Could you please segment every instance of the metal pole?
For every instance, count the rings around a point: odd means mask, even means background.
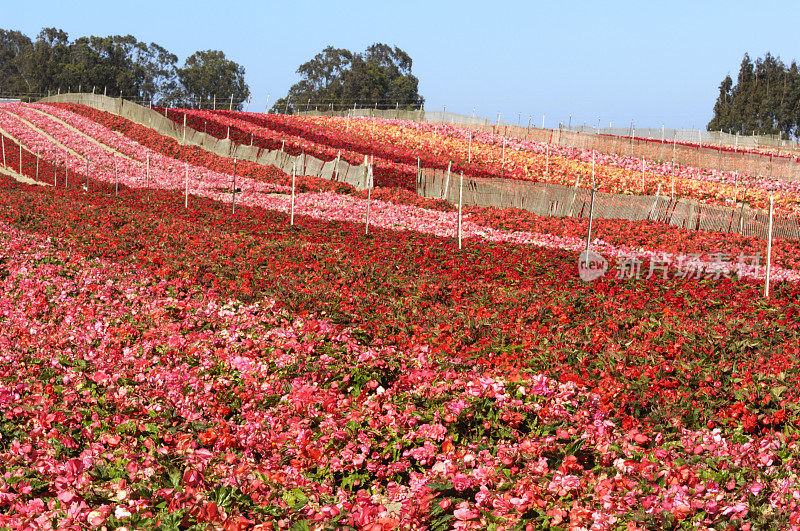
[[[463,189],[463,171],[460,174],[459,196],[458,213],[458,246],[459,250],[462,249],[462,211]]]
[[[115,152],[114,157],[114,162],[115,182],[115,195],[118,195],[118,171],[117,156]]]
[[[770,209],[769,214],[768,237],[765,280],[765,298],[769,298],[771,266],[771,253],[773,233],[773,220],[774,198],[774,192],[770,192]]]
[[[0,145],[2,145],[3,167],[7,167],[6,155],[5,150],[4,137],[0,137]]]
[[[36,158],[36,178],[38,181],[39,175],[39,147],[37,147]]]
[[[472,133],[471,129],[469,135],[468,154],[468,163],[471,163],[471,151],[472,137]]]
[[[23,161],[22,144],[20,140],[19,147],[19,172],[21,176],[23,173]]]

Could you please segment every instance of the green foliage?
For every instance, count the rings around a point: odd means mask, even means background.
[[[380,108],[419,109],[424,102],[418,91],[418,79],[411,74],[412,60],[408,54],[399,48],[376,42],[361,53],[355,53],[345,49],[339,49],[329,46],[309,61],[299,66],[297,72],[303,78],[291,87],[287,96],[276,100],[272,112],[287,113],[308,110],[310,104],[338,110],[357,104],[376,104]]]
[[[763,59],[758,58],[754,63],[746,53],[743,59],[735,86],[730,75],[725,77],[719,87],[720,92],[714,108],[714,116],[707,128],[711,131],[720,130],[733,133],[738,132],[742,134],[776,134],[781,133],[788,136],[797,136],[800,131],[800,70],[794,60],[788,67],[779,58],[767,53]]]
[[[195,102],[208,100],[215,95],[222,105],[233,95],[236,108],[249,96],[249,89],[244,80],[244,67],[226,58],[223,52],[212,50],[195,52],[187,59],[182,68],[178,68],[178,57],[158,44],[141,42],[131,35],[101,37],[95,36],[81,37],[71,42],[67,33],[56,28],[43,28],[34,41],[18,31],[0,29],[0,94],[35,97],[52,92],[95,92],[152,102],[157,105],[172,104],[187,100]]]
[[[184,98],[194,101],[207,102],[217,97],[220,107],[229,107],[234,110],[241,110],[242,102],[249,97],[250,91],[244,80],[245,69],[240,65],[226,57],[223,52],[216,50],[197,51],[187,59],[183,68],[178,69],[177,73],[182,87]],[[223,99],[232,97],[233,105],[229,104]]]

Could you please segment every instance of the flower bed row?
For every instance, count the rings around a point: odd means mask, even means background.
[[[311,151],[316,142],[324,152],[325,146],[353,151],[356,159],[364,154],[373,155],[383,161],[396,161],[406,165],[409,178],[415,173],[417,157],[424,167],[445,169],[452,163],[453,170],[480,177],[493,176],[574,185],[591,186],[593,151],[502,136],[482,131],[475,131],[450,125],[396,120],[374,120],[358,118],[304,117],[223,111],[187,111],[175,108],[169,116],[179,124],[185,111],[190,116],[203,116],[202,123],[215,137],[224,138],[229,134],[234,141],[245,143],[254,135],[268,135],[271,130],[281,134],[275,138],[288,138],[303,143],[304,149]],[[770,190],[776,190],[776,204],[783,212],[800,213],[800,189],[797,183],[767,179],[763,177],[648,161],[615,154],[597,152],[595,156],[594,173],[600,190],[615,193],[685,196],[716,204],[744,201],[760,208],[766,208]],[[261,128],[254,128],[242,122],[249,122]]]

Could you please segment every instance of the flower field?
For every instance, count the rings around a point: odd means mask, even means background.
[[[763,240],[617,220],[594,220],[592,247],[609,259],[609,274],[590,283],[579,279],[575,264],[585,244],[587,220],[543,218],[515,209],[464,208],[463,249],[456,242],[457,213],[448,203],[420,198],[391,180],[413,165],[402,156],[402,140],[373,144],[376,168],[383,158],[386,182],[371,193],[305,176],[298,177],[294,227],[289,224],[291,178],[274,169],[227,159],[179,143],[118,117],[77,105],[0,105],[0,124],[7,166],[52,186],[28,186],[0,175],[0,528],[373,529],[800,529],[800,457],[798,424],[800,329],[800,241],[773,241],[772,297],[763,299],[763,269],[736,259],[765,253]],[[321,136],[335,129],[321,119],[313,144],[295,118],[267,116],[282,127],[219,114],[208,130],[241,122],[230,136],[252,132],[254,143],[285,142],[287,151],[325,145],[327,156],[362,157],[369,123],[343,122],[343,143],[324,144]],[[664,260],[670,271],[643,279],[612,274],[631,253],[641,257],[644,270]],[[422,129],[415,141],[458,145],[458,132]],[[474,146],[487,168],[494,148]],[[693,276],[680,269],[687,256],[700,270]],[[577,153],[562,164],[585,164]],[[723,254],[732,270],[717,270]],[[376,129],[390,131],[394,124],[377,122]]]
[[[366,153],[375,157],[376,178],[387,178],[381,185],[413,188],[417,158],[424,167],[446,169],[452,162],[452,169],[473,176],[501,176],[507,178],[589,187],[592,183],[592,151],[511,137],[449,125],[398,120],[270,115],[252,113],[174,109],[160,109],[175,122],[182,125],[185,113],[188,126],[219,138],[229,138],[239,144],[250,144],[270,149],[284,148],[297,153],[301,151],[329,160],[339,155],[357,164]],[[759,175],[747,175],[690,166],[672,166],[670,162],[658,163],[611,153],[596,152],[595,157],[595,178],[600,191],[618,193],[680,196],[693,198],[710,204],[730,204],[741,200],[763,210],[769,204],[769,191],[774,191],[776,208],[785,213],[800,214],[800,184]]]

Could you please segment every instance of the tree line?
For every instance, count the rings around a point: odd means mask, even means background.
[[[355,104],[375,106],[381,108],[420,109],[424,103],[424,99],[419,93],[418,87],[419,81],[411,72],[412,60],[408,53],[397,47],[381,43],[375,43],[359,53],[329,45],[313,58],[299,66],[297,72],[302,79],[290,87],[286,97],[280,98],[274,104],[272,110],[279,113],[290,113],[318,108],[340,110],[351,107]]]
[[[34,41],[19,31],[0,29],[0,94],[34,99],[58,91],[94,91],[160,105],[180,103],[191,106],[209,106],[215,97],[227,101],[232,95],[234,107],[238,109],[251,93],[245,81],[245,69],[218,50],[196,51],[179,67],[177,56],[158,44],[141,42],[132,36],[95,36],[81,37],[71,41],[65,31],[55,28],[43,28]]]
[[[743,57],[735,86],[730,75],[725,77],[719,87],[719,95],[714,107],[714,116],[706,128],[710,131],[721,131],[744,134],[780,134],[787,137],[800,137],[800,68],[794,60],[789,66],[785,64],[778,58],[767,52],[764,57],[752,61],[747,53]]]

